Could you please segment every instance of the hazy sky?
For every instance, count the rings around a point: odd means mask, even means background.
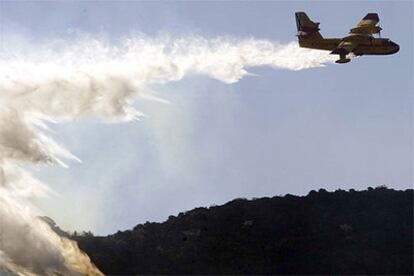
[[[0,1],[0,33],[22,34],[38,41],[67,36],[70,29],[93,34],[101,32],[114,39],[136,32],[156,37],[165,34],[180,36],[196,34],[208,37],[227,35],[241,38],[252,37],[287,43],[295,40],[296,27],[294,11],[306,11],[310,17],[321,24],[321,34],[327,37],[345,35],[367,12],[378,12],[383,29],[382,36],[390,38],[400,45],[400,53],[389,56],[364,56],[344,65],[331,64],[326,67],[296,71],[255,68],[248,70],[258,76],[247,77],[234,84],[227,84],[202,76],[190,76],[181,81],[154,87],[159,96],[172,103],[168,104],[138,99],[134,105],[148,116],[137,122],[110,124],[89,120],[53,125],[54,137],[82,160],[81,164],[72,162],[69,169],[57,167],[34,168],[36,175],[49,184],[60,195],[40,200],[38,205],[63,228],[91,230],[96,233],[105,234],[132,227],[146,221],[163,221],[170,215],[197,207],[223,203],[237,197],[257,197],[290,194],[306,194],[312,189],[364,189],[370,186],[386,185],[398,189],[411,188],[413,181],[413,1],[319,2],[282,1],[222,2],[118,2],[14,2]]]

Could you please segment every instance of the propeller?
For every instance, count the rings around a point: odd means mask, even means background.
[[[379,23],[376,27],[378,28],[378,33],[380,39],[381,37],[381,31],[382,29],[380,24]]]

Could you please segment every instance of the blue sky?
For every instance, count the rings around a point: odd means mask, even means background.
[[[70,163],[70,168],[48,167],[37,168],[35,173],[61,195],[36,202],[48,214],[65,228],[91,230],[96,233],[105,234],[128,228],[146,221],[163,221],[170,215],[196,207],[222,203],[237,197],[254,197],[282,195],[287,193],[305,195],[312,189],[364,189],[370,186],[386,185],[398,189],[411,188],[413,180],[413,3],[409,1],[332,1],[199,2],[9,2],[1,1],[0,6],[1,33],[22,33],[38,40],[66,36],[69,28],[92,34],[102,32],[115,39],[136,31],[155,36],[166,33],[176,36],[196,34],[208,37],[229,36],[263,38],[284,43],[295,41],[294,11],[306,11],[313,20],[321,23],[321,34],[327,37],[344,36],[367,12],[378,12],[383,29],[382,36],[390,38],[400,45],[400,53],[391,56],[363,57],[345,65],[336,65],[299,71],[276,70],[264,67],[249,69],[258,77],[247,77],[234,84],[227,84],[202,76],[190,76],[183,80],[154,88],[161,97],[170,101],[170,105],[138,99],[134,105],[149,116],[138,122],[107,124],[90,120],[54,125],[55,138],[82,160],[82,164]]]

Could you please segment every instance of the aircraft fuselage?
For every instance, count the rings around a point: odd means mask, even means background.
[[[316,49],[332,51],[337,48],[339,44],[343,41],[350,41],[357,40],[359,45],[351,52],[357,55],[386,55],[393,54],[399,51],[399,45],[389,39],[383,38],[366,37],[362,36],[355,35],[351,35],[341,39],[335,38],[331,38],[318,40],[314,40],[300,39],[299,43],[301,47]]]

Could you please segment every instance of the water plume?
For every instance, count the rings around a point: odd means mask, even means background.
[[[24,164],[59,164],[65,166],[65,160],[79,160],[63,147],[47,136],[49,124],[89,117],[95,117],[105,121],[113,122],[139,119],[142,114],[130,105],[139,96],[151,97],[151,86],[179,80],[191,74],[202,74],[226,83],[235,83],[248,74],[248,67],[268,66],[278,69],[298,70],[323,66],[334,59],[325,52],[302,49],[295,43],[282,44],[266,40],[220,37],[209,39],[198,36],[191,36],[179,38],[164,37],[152,38],[142,35],[130,36],[111,44],[108,39],[86,35],[78,35],[75,40],[53,40],[39,44],[26,41],[20,45],[3,46],[0,56],[0,264],[2,271],[19,275],[101,275],[85,254],[80,251],[75,242],[56,234],[49,225],[38,217],[44,214],[31,203],[32,197],[53,196],[53,190],[23,169]]]

